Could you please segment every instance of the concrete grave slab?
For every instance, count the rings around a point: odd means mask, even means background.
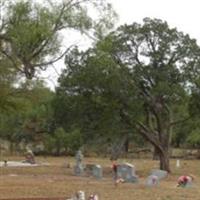
[[[5,162],[4,161],[0,161],[0,167],[29,167],[44,166],[49,166],[49,163],[38,163],[34,164],[23,162],[25,161],[7,161],[5,166]]]

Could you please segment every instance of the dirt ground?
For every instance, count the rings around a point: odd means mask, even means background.
[[[98,194],[100,200],[135,200],[133,199],[142,200],[200,200],[200,160],[180,160],[181,167],[177,169],[176,166],[176,160],[171,160],[172,173],[166,179],[161,181],[158,187],[151,188],[145,187],[145,180],[152,168],[158,168],[158,162],[156,161],[139,159],[129,160],[122,159],[118,162],[129,162],[136,166],[136,172],[139,176],[140,180],[138,184],[126,183],[121,184],[115,187],[112,179],[111,166],[109,159],[85,158],[84,163],[86,164],[93,163],[102,165],[104,176],[102,180],[96,180],[90,177],[78,177],[73,175],[74,158],[62,157],[57,158],[55,157],[36,157],[36,161],[39,163],[49,163],[49,166],[23,167],[0,167],[0,199],[13,199],[38,198],[50,198],[55,200],[59,198],[61,199],[65,199],[72,196],[76,191],[81,190],[85,191],[86,195],[93,193]],[[175,187],[178,176],[184,174],[191,174],[195,175],[195,183],[192,188],[177,188]],[[23,157],[9,157],[8,160],[23,160]],[[70,168],[65,167],[70,163]],[[6,158],[1,158],[2,160]]]

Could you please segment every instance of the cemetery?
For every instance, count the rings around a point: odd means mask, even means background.
[[[200,171],[198,167],[200,165],[200,161],[194,160],[183,160],[179,161],[180,166],[177,169],[176,164],[177,160],[171,160],[171,168],[173,169],[173,173],[169,174],[167,172],[157,169],[159,168],[158,161],[154,161],[149,159],[129,159],[121,158],[117,160],[118,166],[118,174],[119,178],[123,178],[125,181],[116,185],[114,184],[112,168],[111,167],[111,161],[107,158],[84,157],[83,153],[79,151],[75,157],[44,157],[40,156],[35,158],[36,162],[44,163],[48,163],[48,165],[42,165],[25,167],[22,164],[21,167],[17,166],[8,167],[11,160],[21,161],[23,157],[7,157],[8,162],[8,166],[1,166],[0,169],[1,174],[0,179],[0,199],[44,199],[42,198],[59,200],[70,199],[75,200],[78,191],[84,192],[85,200],[92,199],[95,195],[99,196],[97,200],[110,200],[114,199],[119,200],[124,200],[135,199],[135,197],[142,200],[176,200],[189,199],[198,200],[200,193],[199,189],[200,183]],[[190,173],[195,174],[194,182],[189,187],[176,187],[179,176]],[[70,166],[63,165],[63,163],[70,163]],[[82,169],[77,171],[77,167]]]
[[[149,0],[139,1],[121,0],[0,0],[0,200],[200,200],[200,46],[198,29],[199,9],[200,5],[196,6],[194,2],[171,4]],[[191,32],[192,26],[197,33]],[[195,16],[189,14],[190,9]],[[184,23],[187,28],[181,27]],[[178,18],[182,20],[175,23]],[[185,5],[185,10],[180,8]],[[182,17],[178,12],[183,12]]]

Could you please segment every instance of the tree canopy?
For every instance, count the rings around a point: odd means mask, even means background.
[[[15,2],[6,0],[0,5],[3,11],[1,14],[0,25],[1,54],[7,57],[10,62],[15,69],[25,75],[27,79],[32,79],[34,77],[37,70],[44,70],[49,65],[53,64],[64,56],[70,48],[70,45],[65,44],[65,50],[63,51],[61,31],[66,30],[76,30],[82,33],[88,33],[89,30],[93,30],[93,33],[100,36],[107,28],[111,28],[113,24],[113,20],[116,15],[112,9],[111,5],[103,1],[91,0],[93,1],[85,0],[81,1],[75,0],[70,0],[55,2],[56,1],[35,2],[27,0],[23,0]],[[93,6],[99,14],[99,18],[95,20],[92,19],[88,11],[89,6]]]
[[[117,158],[123,149],[127,150],[130,142],[134,141],[139,144],[144,145],[144,139],[152,145],[158,154],[160,161],[160,168],[170,171],[169,162],[169,155],[171,144],[179,146],[184,143],[197,147],[200,143],[199,131],[200,95],[200,48],[195,40],[188,35],[168,26],[167,22],[157,19],[145,18],[141,24],[136,23],[123,25],[111,32],[116,15],[111,5],[102,0],[65,0],[56,2],[52,0],[38,2],[25,0],[15,1],[5,0],[0,2],[0,18],[0,86],[1,90],[0,97],[0,137],[9,141],[13,144],[35,142],[42,142],[47,151],[59,156],[63,150],[71,153],[83,145],[94,144],[100,152],[106,149],[112,153],[113,158]],[[37,79],[38,73],[62,58],[65,58],[65,68],[59,78],[59,84],[54,93],[47,88],[41,80]],[[86,35],[94,40],[92,47],[82,52],[78,47],[66,43],[64,49],[62,37],[68,37],[69,29]],[[94,9],[99,12],[94,14]]]
[[[106,134],[110,131],[119,132],[124,136],[123,129],[129,133],[134,132],[138,132],[154,146],[158,152],[160,157],[160,167],[170,172],[169,163],[169,150],[172,134],[172,129],[174,125],[183,121],[188,117],[188,112],[177,112],[183,104],[189,93],[190,87],[199,76],[199,67],[200,49],[195,40],[173,28],[170,28],[167,23],[157,19],[153,19],[145,18],[143,24],[134,23],[131,25],[126,25],[122,26],[97,43],[96,47],[85,52],[72,51],[71,55],[66,56],[66,68],[60,78],[60,85],[57,90],[57,96],[62,105],[67,105],[63,102],[68,102],[67,110],[59,111],[61,122],[67,114],[72,112],[76,105],[76,118],[83,120],[84,119],[89,123],[83,122],[84,126],[98,130],[107,127]],[[74,115],[70,115],[72,121]]]

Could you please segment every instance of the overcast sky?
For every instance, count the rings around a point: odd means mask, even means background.
[[[126,23],[130,24],[134,22],[142,23],[142,19],[146,17],[154,18],[158,18],[163,20],[167,22],[171,28],[177,27],[178,31],[182,31],[189,34],[193,38],[197,39],[197,40],[200,45],[200,0],[106,0],[113,4],[114,10],[118,13],[119,17],[118,25]],[[58,76],[54,69],[49,69],[47,74],[47,71],[44,76],[48,78],[48,84],[52,89],[56,83],[56,80]],[[78,43],[83,47],[85,42],[77,37],[75,40],[78,45]],[[59,74],[61,70],[59,66],[63,66],[62,61],[61,61],[55,65]],[[74,34],[72,33],[71,37],[74,38]]]
[[[168,22],[170,27],[177,27],[179,31],[182,31],[189,34],[192,37],[197,39],[200,44],[200,0],[108,0],[112,3],[115,10],[119,15],[120,19],[120,24],[127,23],[137,22],[141,23],[143,18],[148,17],[154,18],[158,18]]]

